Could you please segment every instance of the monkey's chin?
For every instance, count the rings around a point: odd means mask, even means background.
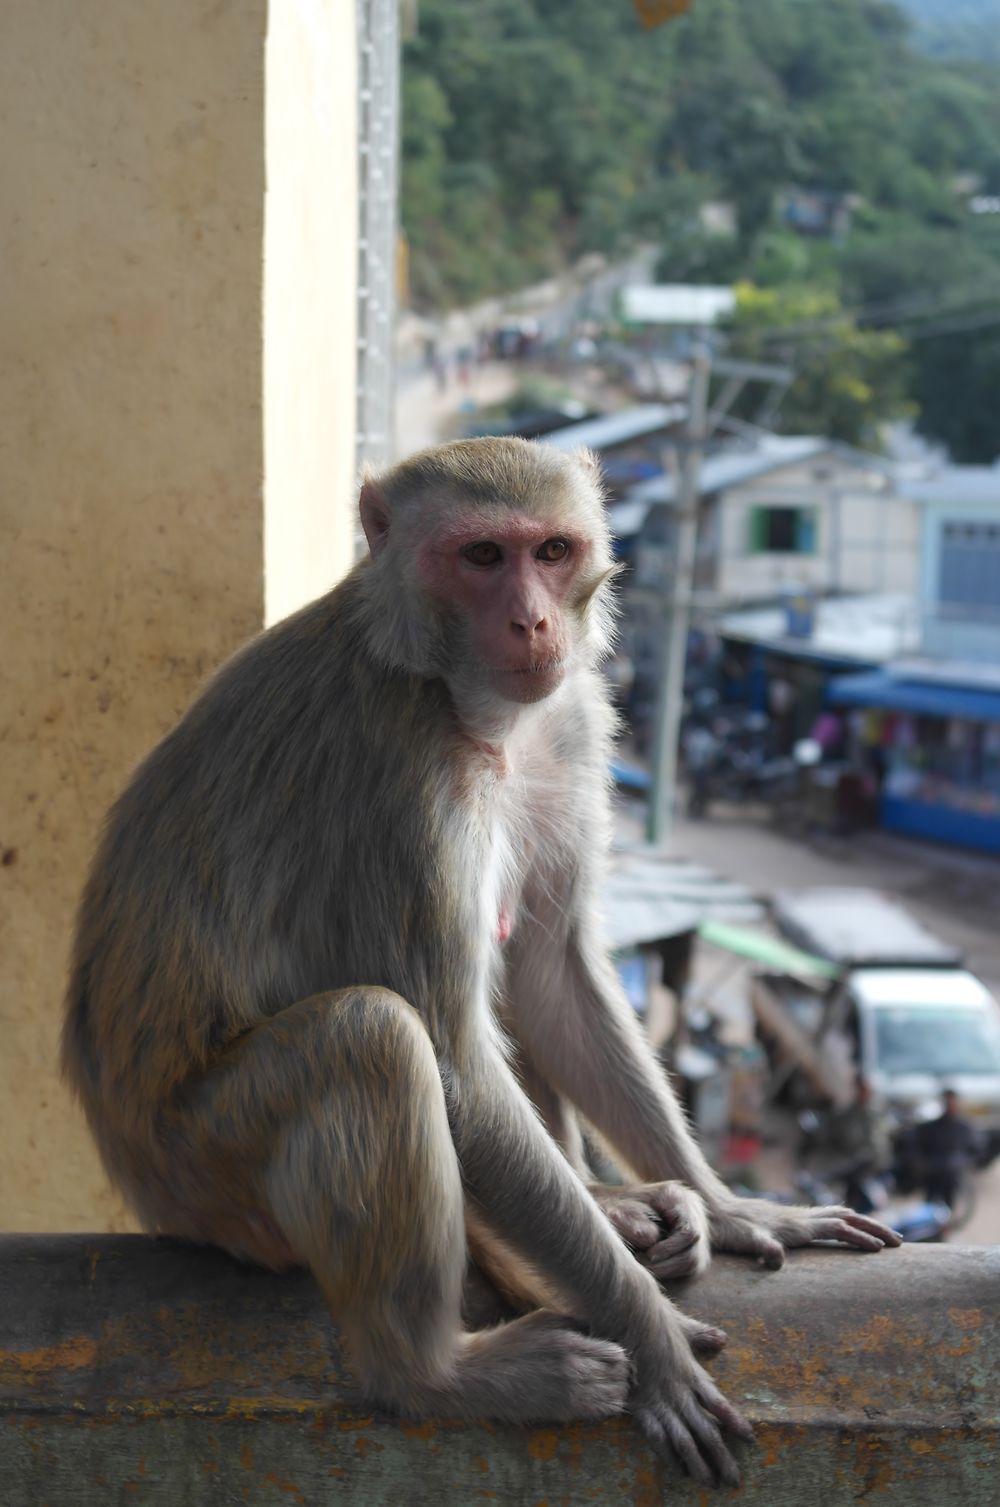
[[[495,670],[492,677],[496,691],[503,699],[518,704],[532,704],[547,698],[563,683],[567,669],[563,662],[535,669]]]

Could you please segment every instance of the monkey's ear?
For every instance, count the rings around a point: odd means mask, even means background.
[[[382,550],[388,541],[390,522],[390,512],[376,479],[370,475],[366,475],[363,481],[359,502],[360,517],[371,555],[375,558]]]
[[[601,464],[599,456],[589,448],[581,447],[572,452],[573,458],[584,471],[590,472],[597,476],[601,474]]]

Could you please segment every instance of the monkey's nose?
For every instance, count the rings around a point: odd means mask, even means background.
[[[542,617],[536,620],[533,615],[526,615],[520,618],[511,618],[511,627],[515,636],[531,641],[536,635],[544,632],[547,627],[546,619]]]

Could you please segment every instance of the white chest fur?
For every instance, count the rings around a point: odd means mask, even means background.
[[[515,928],[523,907],[527,877],[551,865],[556,868],[572,822],[567,773],[544,743],[510,750],[495,776],[483,806],[485,821],[485,857],[481,885],[482,934],[493,946],[506,944]]]

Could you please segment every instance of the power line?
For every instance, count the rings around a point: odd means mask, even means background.
[[[879,319],[890,325],[896,322],[930,317],[981,302],[1000,302],[1000,282],[995,289],[971,288],[956,291],[943,298],[940,294],[922,295],[892,303],[846,306],[815,320],[795,322],[787,325],[749,331],[756,339],[768,344],[801,336],[820,335],[848,319],[864,324]],[[738,326],[733,333],[738,334],[743,332]]]
[[[995,312],[989,313],[985,312],[951,320],[944,320],[906,332],[906,339],[910,343],[942,335],[993,327],[1000,324],[1000,307]],[[828,338],[823,338],[818,331],[816,340],[808,342],[810,353],[817,354],[837,348],[837,342]],[[795,353],[789,350],[787,359],[794,366]]]

